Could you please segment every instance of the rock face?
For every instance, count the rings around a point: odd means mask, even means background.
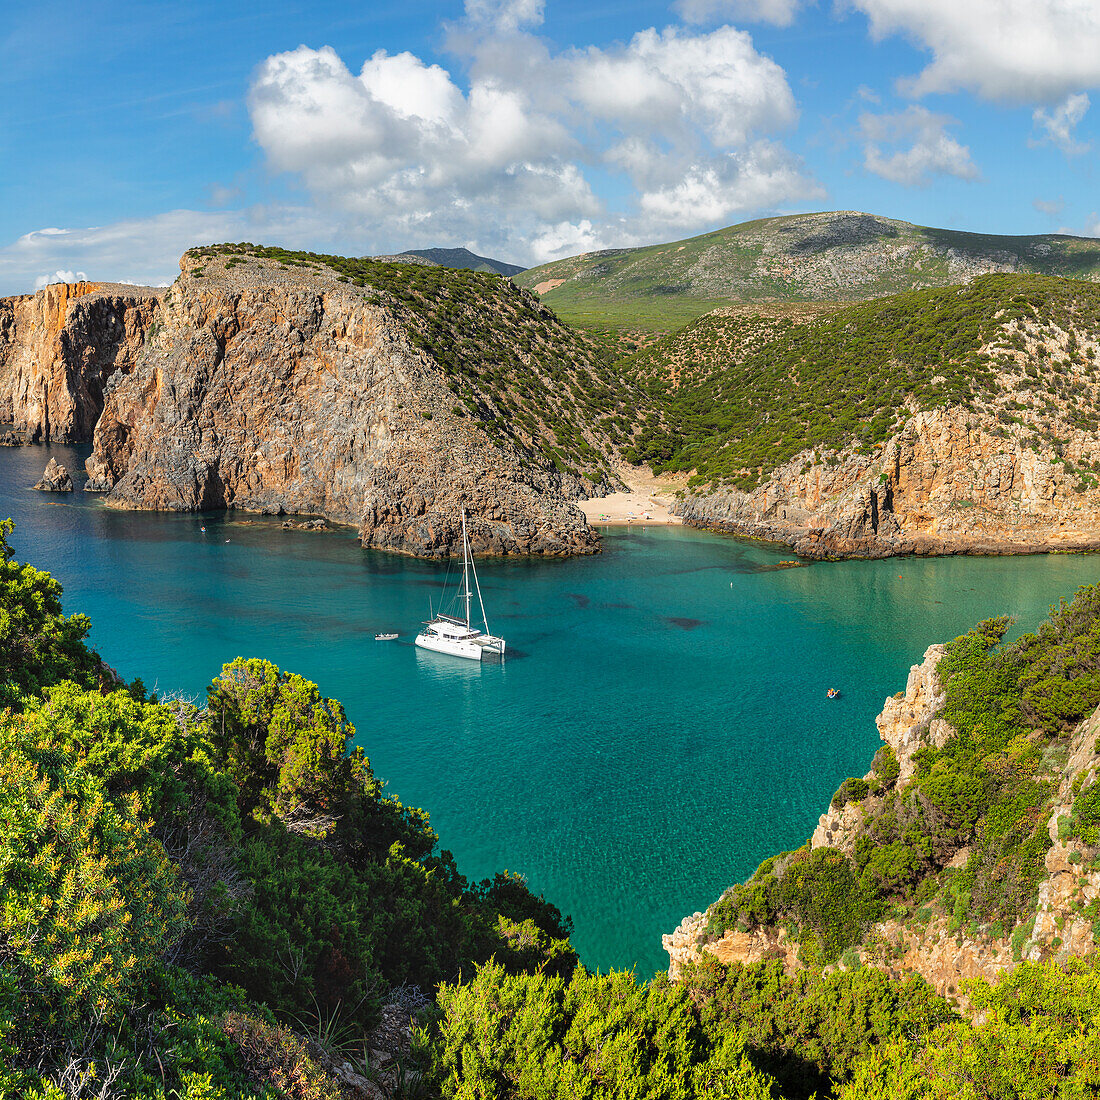
[[[936,669],[946,647],[937,644],[927,648],[921,664],[912,666],[905,690],[886,700],[882,711],[875,720],[882,741],[894,752],[899,768],[897,783],[903,786],[915,773],[914,756],[918,749],[927,746],[942,747],[954,731],[950,725],[936,716],[946,701],[936,677]],[[851,855],[866,818],[877,806],[880,800],[871,795],[859,802],[849,802],[838,809],[831,805],[820,817],[811,839],[811,848],[830,846]],[[870,783],[876,776],[872,769],[863,778]]]
[[[1062,839],[1060,825],[1069,819],[1075,795],[1100,779],[1100,707],[1069,737],[1065,763],[1061,766],[1049,827],[1052,846],[1045,855],[1046,876],[1040,883],[1033,917],[1021,926],[1025,931],[1017,943],[1003,936],[974,935],[961,928],[952,928],[943,915],[920,927],[888,919],[875,924],[859,952],[861,964],[879,967],[895,977],[918,972],[942,995],[956,997],[966,1007],[961,985],[974,977],[991,981],[1023,960],[1057,959],[1086,954],[1095,948],[1091,903],[1100,898],[1100,869],[1081,840]],[[911,668],[906,690],[887,700],[876,722],[882,740],[894,750],[900,766],[899,786],[914,775],[913,754],[924,745],[943,746],[954,730],[936,715],[945,703],[935,673],[945,647],[935,644],[926,651],[922,663]],[[796,944],[788,939],[785,929],[763,926],[746,931],[728,929],[719,936],[707,934],[708,913],[697,913],[685,918],[674,932],[663,936],[663,946],[670,956],[669,978],[678,981],[686,967],[706,952],[725,964],[778,959],[792,972],[800,968]],[[830,846],[851,854],[865,817],[873,815],[879,801],[872,796],[838,810],[831,807],[820,817],[810,847]],[[970,850],[963,847],[946,866],[965,867]]]
[[[687,495],[674,508],[688,524],[779,542],[812,559],[967,553],[990,554],[1100,549],[1100,501],[1094,491],[1083,493],[1061,459],[1092,462],[1098,450],[1094,437],[1073,432],[1062,456],[1037,452],[1017,434],[994,433],[996,423],[988,416],[955,407],[916,412],[898,434],[869,456],[852,450],[826,455],[803,453],[772,472],[767,481],[751,493],[728,490]]]
[[[235,507],[273,514],[310,513],[358,526],[363,545],[429,557],[449,556],[459,547],[460,509],[469,512],[471,542],[477,554],[567,554],[596,552],[600,539],[566,497],[583,492],[582,484],[557,472],[553,463],[488,438],[475,418],[459,416],[447,377],[431,356],[413,346],[397,312],[325,271],[287,272],[278,264],[259,260],[225,265],[184,255],[181,277],[163,300],[161,329],[134,370],[111,377],[88,465],[88,490],[108,492],[107,503],[118,507],[192,511]]]
[[[55,458],[51,458],[45,469],[42,477],[39,482],[35,484],[34,489],[49,492],[73,492],[73,481],[66,467],[58,463]]]
[[[0,421],[9,421],[31,441],[90,441],[102,408],[105,383],[115,373],[131,370],[158,315],[159,289],[83,283],[51,285],[32,295],[0,299]]]

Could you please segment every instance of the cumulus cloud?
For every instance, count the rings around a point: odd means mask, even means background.
[[[752,21],[765,22],[784,27],[792,24],[804,0],[675,0],[672,7],[686,22],[698,24],[716,20]]]
[[[521,27],[541,25],[544,14],[544,0],[466,0],[464,8],[467,18],[474,26],[505,34],[516,33]]]
[[[1051,143],[1068,155],[1074,155],[1086,152],[1090,145],[1086,142],[1078,142],[1074,136],[1074,130],[1084,117],[1090,106],[1089,96],[1085,92],[1068,95],[1065,100],[1048,111],[1040,107],[1033,111],[1033,123],[1042,136],[1035,140],[1033,144]]]
[[[749,209],[767,205],[771,195],[796,192],[808,197],[820,197],[823,193],[820,189],[807,187],[797,165],[781,146],[759,141],[743,154],[729,154],[724,158],[693,166],[675,183],[657,190],[642,192],[639,201],[642,213],[666,225],[688,228],[695,224],[719,222],[730,209]]]
[[[75,272],[71,270],[58,270],[51,274],[45,274],[37,276],[34,281],[34,289],[38,291],[51,284],[58,283],[72,283],[86,280],[87,276],[83,271]]]
[[[934,60],[917,76],[902,82],[903,91],[916,95],[970,89],[988,99],[1016,102],[1040,101],[1050,103],[1071,92],[1100,84],[1100,5],[1094,0],[845,0],[868,16],[873,34],[879,38],[898,32],[931,51]]]
[[[956,123],[948,116],[934,113],[921,106],[914,105],[901,112],[880,114],[864,113],[860,116],[859,127],[864,143],[864,166],[867,170],[888,180],[908,186],[926,186],[934,175],[948,175],[967,180],[980,179],[980,172],[972,160],[969,149],[947,133],[947,127]],[[888,146],[902,146],[891,151]]]
[[[640,31],[625,47],[609,50],[591,48],[565,59],[561,69],[568,75],[571,97],[585,111],[620,128],[677,140],[699,132],[717,146],[743,145],[752,133],[786,128],[797,119],[797,108],[783,68],[756,51],[748,33],[726,26],[707,34],[689,34],[674,28]]]
[[[542,5],[534,0],[467,0],[467,23],[450,29],[448,46],[466,60],[467,77],[460,83],[449,71],[406,53],[375,52],[355,74],[331,47],[298,49],[272,56],[259,68],[248,97],[255,137],[273,168],[299,177],[320,208],[353,224],[379,248],[458,242],[480,251],[501,250],[528,262],[540,262],[585,247],[624,242],[678,228],[703,228],[743,212],[820,194],[820,189],[774,135],[797,121],[797,106],[782,67],[756,50],[748,33],[726,26],[702,34],[674,28],[644,30],[622,45],[551,52],[544,41],[522,29],[541,20]],[[593,172],[619,174],[630,197],[625,209],[609,210],[592,187]]]

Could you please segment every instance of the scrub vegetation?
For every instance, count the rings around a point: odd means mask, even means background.
[[[961,286],[914,291],[841,308],[818,321],[721,313],[701,318],[679,335],[661,340],[619,363],[620,371],[649,393],[651,412],[643,418],[626,458],[661,470],[694,471],[694,483],[731,484],[750,491],[773,470],[805,451],[818,462],[851,445],[868,454],[893,435],[918,411],[954,405],[986,416],[994,430],[1059,455],[1074,432],[1095,433],[1100,427],[1096,410],[1100,400],[1100,288],[1096,283],[1038,276],[986,275]],[[1093,466],[1073,467],[1083,489],[1096,484]]]
[[[836,212],[758,219],[688,239],[642,247],[589,252],[544,264],[515,275],[515,281],[527,288],[543,287],[542,299],[569,323],[587,331],[613,331],[636,337],[650,333],[671,333],[711,310],[739,301],[763,304],[849,301],[962,283],[986,271],[1009,270],[1073,278],[1095,278],[1100,272],[1100,249],[1095,240],[1062,235],[1002,236],[930,228],[868,214]]]
[[[876,968],[812,966],[792,977],[776,962],[727,967],[703,955],[680,982],[587,972],[569,945],[570,922],[513,874],[470,884],[439,844],[425,814],[385,796],[342,706],[309,681],[258,658],[233,660],[212,680],[203,705],[152,698],[140,682],[124,683],[86,646],[88,619],[63,614],[60,587],[49,575],[12,560],[9,521],[0,526],[0,636],[3,640],[0,725],[0,1095],[36,1100],[139,1098],[143,1100],[346,1100],[373,1082],[383,1096],[546,1100],[565,1097],[777,1100],[781,1098],[1087,1095],[1100,1085],[1097,963],[1024,965],[993,988],[974,988],[981,1023],[965,1021],[919,977],[892,979]],[[864,920],[961,840],[977,841],[964,885],[977,916],[1017,912],[1032,880],[1032,838],[1043,821],[1043,749],[1100,699],[1099,594],[1088,589],[1034,634],[1003,648],[1003,622],[984,624],[955,643],[947,660],[948,712],[960,736],[921,760],[916,799],[897,791],[875,847],[862,862],[828,850],[762,868],[736,920],[785,912],[824,961],[854,941]],[[396,1072],[381,1074],[370,1053],[375,1027],[396,1012],[413,1034]],[[1080,793],[1072,827],[1094,844],[1100,816],[1090,786]],[[880,760],[884,786],[897,778],[897,760]],[[988,1082],[1015,1082],[1015,1091],[988,1091]],[[1034,726],[1045,743],[1021,736]]]

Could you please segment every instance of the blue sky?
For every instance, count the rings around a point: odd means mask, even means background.
[[[680,0],[671,3],[529,0],[232,5],[227,3],[61,4],[8,5],[0,36],[0,294],[19,293],[65,276],[167,283],[185,246],[206,241],[243,239],[358,255],[429,245],[461,245],[524,265],[595,248],[675,239],[762,215],[817,209],[861,209],[925,224],[998,233],[1069,232],[1100,236],[1100,199],[1095,188],[1097,124],[1090,100],[1100,82],[1100,4],[1086,0]]]

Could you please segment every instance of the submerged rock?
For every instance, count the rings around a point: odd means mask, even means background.
[[[39,482],[35,484],[34,489],[47,492],[72,492],[74,487],[72,479],[65,466],[57,463],[56,459],[51,458]]]

